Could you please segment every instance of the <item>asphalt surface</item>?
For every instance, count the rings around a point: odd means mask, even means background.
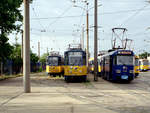
[[[63,78],[50,78],[47,76],[41,76],[41,74],[35,74],[31,76],[31,93],[23,93],[22,77],[15,78],[6,80],[0,81],[0,113],[150,113],[150,72],[142,72],[135,80],[130,83],[114,83],[106,81],[100,78],[98,82],[93,82],[93,76],[89,74],[88,82],[84,83],[77,82],[71,83],[66,83]]]

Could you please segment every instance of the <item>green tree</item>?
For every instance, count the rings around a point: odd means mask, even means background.
[[[16,64],[21,64],[22,65],[21,51],[21,45],[19,44],[14,44],[13,49],[13,51],[11,55],[10,54],[11,58],[10,56],[11,60],[14,60],[12,61]]]
[[[12,51],[12,48],[8,42],[8,36],[12,31],[16,31],[19,32],[21,26],[21,22],[23,18],[19,9],[20,5],[21,7],[22,1],[23,0],[1,0],[0,3],[0,52],[1,52],[0,56],[1,68],[1,73],[3,69],[2,67],[3,67],[2,65],[5,61],[10,55]]]
[[[148,58],[146,57],[150,56],[150,53],[146,52],[139,54],[139,56],[141,59]]]
[[[48,53],[44,53],[40,58],[40,62],[43,64],[47,63],[46,62],[46,59],[49,54]]]
[[[10,58],[13,62],[13,64],[12,69],[13,67],[13,72],[17,73],[21,72],[22,64],[23,62],[21,56],[21,45],[17,43],[13,45],[13,51],[11,55],[10,54]]]
[[[0,5],[0,28],[3,35],[3,33],[7,33],[7,34],[12,32],[13,31],[20,31],[21,23],[21,22],[23,18],[22,14],[21,16],[21,11],[19,9],[22,3],[22,0],[1,0]]]
[[[17,43],[13,45],[13,51],[11,55],[10,54],[10,58],[13,62],[14,71],[20,72],[21,70],[21,68],[23,64],[23,59],[21,57],[21,45],[16,42]],[[35,69],[36,63],[37,63],[39,59],[37,55],[30,50],[30,58],[31,66],[34,66]]]
[[[38,62],[39,58],[38,57],[34,52],[33,54],[31,50],[30,57],[30,59],[33,64],[34,62],[34,64]]]
[[[21,14],[21,10],[19,9],[23,2],[23,0],[0,0],[0,50],[1,54],[0,55],[1,70],[2,72],[2,65],[11,53],[12,52],[12,48],[8,42],[8,35],[14,31],[19,32],[21,31],[20,28],[22,25],[23,16]],[[30,0],[31,2],[33,1],[31,0]]]

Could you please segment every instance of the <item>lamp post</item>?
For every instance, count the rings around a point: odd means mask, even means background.
[[[94,5],[94,81],[98,81],[98,75],[97,77],[98,68],[97,55],[98,57],[97,52],[97,44],[98,46],[97,41],[97,23],[98,25],[97,21],[97,17],[98,19],[97,14],[97,6],[98,8],[97,4],[97,0],[95,0]]]
[[[24,4],[24,16],[23,20],[24,20],[23,24],[24,24],[23,41],[23,79],[24,91],[25,93],[29,93],[31,92],[30,89],[31,91],[30,86],[30,26],[29,22],[30,24],[29,19],[29,4],[30,0],[23,0]]]
[[[89,8],[88,7],[89,3],[86,1],[85,0],[86,5],[86,9],[80,6],[74,5],[74,7],[77,7],[82,9],[86,11],[86,26],[87,40],[86,53],[86,60],[87,62],[86,63],[88,68],[88,66],[89,52]],[[83,39],[82,38],[82,40],[83,40]]]

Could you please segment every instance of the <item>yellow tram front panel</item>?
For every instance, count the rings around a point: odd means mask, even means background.
[[[134,66],[134,72],[135,74],[139,74],[140,72],[139,66]]]
[[[85,66],[64,66],[64,75],[67,76],[80,76],[87,75],[87,67]]]
[[[94,72],[94,67],[92,65],[90,68],[91,73],[92,72]]]
[[[145,70],[145,71],[149,69],[149,65],[140,65],[140,70]]]
[[[63,70],[63,66],[46,66],[46,72],[51,73],[61,73]]]
[[[98,70],[99,74],[101,71],[101,67],[102,66],[98,65]]]

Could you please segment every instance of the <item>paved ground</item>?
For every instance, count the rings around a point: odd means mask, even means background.
[[[104,80],[100,78],[98,82],[93,82],[92,75],[89,75],[89,82],[83,83],[65,83],[63,78],[57,79],[51,79],[46,76],[34,75],[31,76],[32,88],[32,93],[23,93],[22,81],[22,77],[10,79],[4,81],[0,81],[0,113],[150,113],[150,72],[142,72],[141,75],[129,84],[123,83],[112,83]]]

